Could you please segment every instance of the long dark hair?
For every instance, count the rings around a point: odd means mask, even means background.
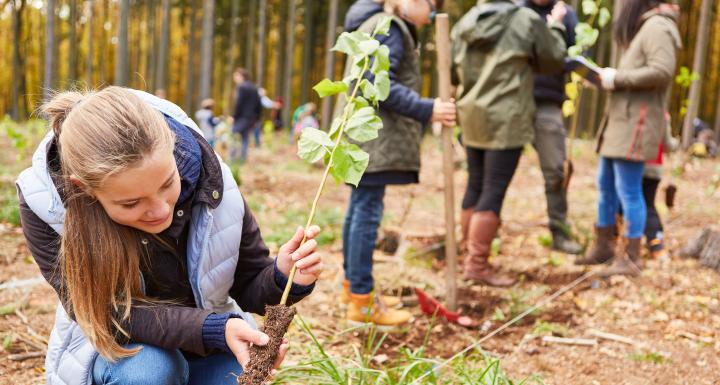
[[[643,22],[641,19],[644,13],[666,2],[665,0],[623,0],[620,12],[614,26],[614,33],[617,43],[622,47],[627,47],[638,32]]]

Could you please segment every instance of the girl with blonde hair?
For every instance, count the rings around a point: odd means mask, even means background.
[[[268,336],[256,330],[255,320],[248,312],[263,313],[265,304],[278,304],[292,264],[298,265],[290,300],[294,302],[309,294],[323,267],[313,239],[300,246],[304,232],[312,239],[320,232],[316,225],[306,230],[299,227],[292,239],[281,248],[276,259],[271,259],[256,222],[227,167],[213,151],[191,119],[178,106],[142,91],[110,86],[97,92],[62,92],[42,107],[52,128],[36,150],[31,167],[21,173],[17,181],[23,230],[29,247],[44,277],[56,291],[60,299],[46,357],[46,372],[48,384],[231,384],[247,362],[249,344],[267,344]],[[286,342],[280,348],[279,364],[287,349]]]

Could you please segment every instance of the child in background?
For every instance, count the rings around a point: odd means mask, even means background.
[[[220,118],[214,116],[213,110],[214,108],[214,99],[206,99],[201,102],[201,109],[195,113],[195,117],[205,138],[214,150],[215,144],[215,128],[220,122]]]
[[[294,139],[295,141],[299,140],[301,134],[303,129],[307,127],[319,128],[319,123],[315,115],[316,110],[316,106],[313,102],[304,104],[302,107],[302,112],[300,112],[298,119],[293,128]]]

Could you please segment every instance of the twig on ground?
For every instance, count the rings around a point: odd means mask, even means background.
[[[570,345],[585,346],[589,346],[593,347],[598,345],[598,341],[595,339],[573,338],[567,338],[551,336],[545,336],[541,339],[544,343],[557,344]]]
[[[630,338],[616,334],[604,332],[599,330],[591,329],[587,333],[591,336],[601,339],[613,341],[622,343],[634,346],[638,346],[642,344],[641,343]]]
[[[8,356],[7,355],[7,359],[14,361],[22,361],[33,358],[43,357],[46,355],[46,351],[42,351],[28,352],[26,353],[12,354]]]

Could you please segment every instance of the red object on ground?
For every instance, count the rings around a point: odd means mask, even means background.
[[[421,309],[426,315],[435,315],[445,319],[450,322],[458,324],[467,327],[473,327],[477,326],[477,322],[466,316],[461,315],[460,312],[452,312],[446,308],[437,300],[419,288],[414,288],[415,292],[418,298]]]

